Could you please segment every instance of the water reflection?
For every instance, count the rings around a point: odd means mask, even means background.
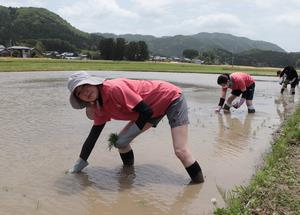
[[[118,174],[119,191],[122,192],[124,190],[132,188],[133,183],[134,185],[134,180],[136,177],[135,171],[135,167],[133,166],[122,166],[119,171]]]
[[[232,152],[230,153],[236,154],[237,151],[240,151],[244,149],[249,143],[249,138],[252,134],[252,132],[251,125],[254,118],[254,114],[246,114],[242,116],[230,114],[217,114],[218,116],[218,128],[219,126],[218,132],[218,148],[227,152]]]
[[[184,177],[163,166],[146,164],[132,167],[125,167],[121,166],[114,169],[99,167],[88,168],[86,171],[80,174],[66,174],[55,182],[56,191],[60,194],[74,196],[77,200],[78,194],[85,196],[85,200],[81,198],[77,203],[83,205],[89,202],[92,203],[87,207],[94,211],[98,208],[104,213],[115,214],[123,213],[128,214],[132,211],[136,211],[141,208],[143,214],[185,214],[187,210],[191,210],[190,214],[198,214],[193,208],[189,209],[190,205],[195,203],[200,194],[203,184],[182,184]]]
[[[291,112],[292,108],[292,106],[295,102],[295,95],[282,95],[282,94],[280,95],[274,99],[274,102],[276,106],[276,111],[281,120],[282,121],[286,119]]]
[[[168,214],[186,214],[187,208],[188,205],[192,205],[199,196],[200,192],[202,188],[203,184],[191,184],[189,185],[182,188],[184,189],[180,192],[182,193],[178,193],[173,203],[169,207]],[[190,215],[191,214],[194,212],[190,211]],[[198,212],[194,213],[196,214],[200,213],[196,210]]]
[[[137,165],[133,167],[123,167],[123,166],[112,169],[101,167],[90,167],[82,173],[76,174],[67,174],[63,177],[56,181],[55,185],[59,192],[72,194],[79,191],[84,189],[88,186],[92,185],[97,188],[101,190],[105,190],[113,192],[117,192],[132,188],[133,187],[148,186],[146,185],[153,184],[182,185],[182,181],[186,179],[184,176],[180,175],[173,171],[162,166],[150,164],[146,164],[142,165]]]
[[[64,173],[66,174],[56,180],[54,186],[59,194],[66,195],[73,195],[79,193],[83,190],[92,185],[92,183],[89,179],[89,176],[85,173],[73,174]]]

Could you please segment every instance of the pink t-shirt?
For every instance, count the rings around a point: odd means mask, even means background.
[[[232,86],[227,87],[233,90],[240,90],[245,89],[251,85],[255,82],[254,80],[249,74],[241,72],[235,72],[230,75],[231,83],[232,81]],[[228,88],[226,87],[222,89],[226,90]]]
[[[254,80],[249,74],[240,72],[236,72],[231,74],[230,77],[232,81],[232,86],[230,88],[233,90],[238,90],[245,89],[250,86],[250,85],[254,83]]]
[[[163,116],[171,102],[180,97],[181,89],[174,85],[164,81],[152,80],[133,80],[122,78],[116,78],[118,79],[105,80],[103,84],[99,86],[99,90],[102,97],[103,105],[96,109],[94,117],[94,125],[100,125],[112,119],[121,120],[134,121],[138,119],[139,113],[132,111],[135,106],[143,100],[144,102],[152,108],[153,113],[152,117],[156,117]]]

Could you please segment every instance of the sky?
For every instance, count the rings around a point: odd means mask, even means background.
[[[288,52],[300,52],[300,0],[0,0],[0,5],[8,7],[40,7],[45,8],[59,15],[73,26],[82,31],[92,33],[137,34],[158,36],[190,35],[202,32],[214,33],[212,32],[227,33],[237,36],[246,37],[252,40],[259,40],[274,43]]]

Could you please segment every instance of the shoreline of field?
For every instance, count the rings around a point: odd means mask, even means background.
[[[250,182],[249,185],[237,187],[228,193],[224,195],[224,199],[227,204],[227,208],[216,208],[213,214],[220,215],[229,215],[264,214],[296,214],[300,214],[300,132],[300,107],[299,104],[294,113],[288,117],[277,132],[278,134],[275,136],[271,151],[264,157],[265,161],[262,168],[257,171]]]

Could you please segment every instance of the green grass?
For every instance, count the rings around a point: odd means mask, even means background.
[[[300,178],[299,174],[300,170],[299,166],[295,165],[293,157],[297,155],[300,156],[300,107],[298,107],[296,111],[285,123],[280,137],[276,140],[272,146],[272,150],[266,157],[264,167],[258,171],[248,187],[238,187],[233,191],[229,193],[225,199],[228,206],[227,208],[217,208],[214,213],[217,215],[231,215],[264,214],[300,214]]]
[[[90,60],[68,60],[58,59],[32,58],[28,59],[14,58],[0,58],[0,72],[34,71],[65,71],[88,70],[95,70],[118,71],[145,71],[172,72],[205,73],[229,73],[235,71],[241,71],[246,72],[253,75],[270,75],[275,76],[278,68],[262,68],[250,67],[236,66],[222,65],[218,66],[214,65],[201,65],[190,63],[178,63],[156,62],[149,61],[143,62],[121,61]]]

